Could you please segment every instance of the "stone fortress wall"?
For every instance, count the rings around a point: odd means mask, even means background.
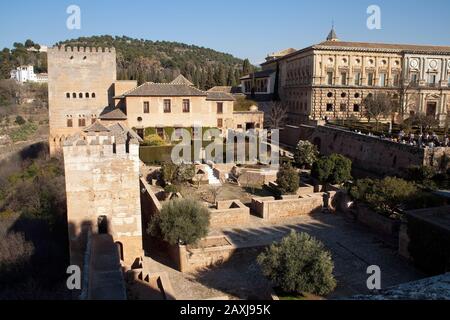
[[[118,244],[123,260],[127,263],[131,263],[134,258],[142,255],[142,231],[139,180],[139,147],[138,142],[132,139],[127,141],[122,137],[104,133],[81,135],[66,140],[63,147],[64,157],[67,203],[67,210],[72,262],[77,259],[77,255],[83,250],[83,235],[89,231],[93,233],[109,233]]]
[[[113,103],[112,98],[114,94],[113,84],[116,80],[116,52],[114,48],[53,47],[48,49],[48,68],[49,80],[48,84],[49,102],[49,120],[50,132],[49,141],[51,154],[58,150],[66,137],[80,131],[83,127],[91,125],[94,120],[98,118],[103,109]]]
[[[318,146],[321,154],[328,155],[334,153],[338,153],[350,158],[356,167],[371,171],[380,174],[397,174],[412,166],[420,166],[425,165],[437,168],[448,167],[450,164],[446,159],[450,159],[450,148],[441,147],[429,148],[419,148],[390,141],[380,139],[379,137],[369,136],[337,128],[326,126],[312,126],[302,125],[298,127],[294,126],[287,126],[280,134],[280,142],[291,147],[295,147],[299,140],[308,140]]]

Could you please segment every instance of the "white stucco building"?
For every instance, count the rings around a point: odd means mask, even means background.
[[[20,83],[31,82],[44,83],[48,82],[48,76],[46,73],[36,74],[34,72],[34,68],[31,64],[26,66],[20,66],[16,68],[17,69],[11,71],[11,79],[13,79]]]

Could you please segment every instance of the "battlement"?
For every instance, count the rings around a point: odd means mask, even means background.
[[[64,52],[73,53],[115,53],[116,51],[114,47],[97,47],[77,46],[55,46],[53,47],[48,49],[49,52],[56,53],[66,53]]]
[[[139,144],[138,140],[134,138],[128,139],[120,135],[118,136],[108,132],[109,133],[98,133],[100,134],[89,133],[86,135],[81,135],[69,136],[64,140],[63,145],[65,156],[78,157],[99,157],[100,160],[103,157],[112,157],[115,155],[123,155],[138,156],[139,152]]]

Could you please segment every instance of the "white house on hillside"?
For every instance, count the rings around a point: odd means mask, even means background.
[[[11,79],[13,79],[21,83],[29,82],[46,83],[48,82],[48,76],[46,73],[36,74],[34,72],[34,68],[31,64],[26,66],[22,66],[18,67],[14,70],[11,71]]]

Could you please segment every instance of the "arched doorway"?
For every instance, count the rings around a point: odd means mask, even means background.
[[[120,260],[123,261],[124,259],[123,244],[120,242],[119,241],[115,242],[115,243],[117,247],[118,252]]]
[[[108,234],[108,221],[107,216],[103,215],[100,215],[97,220],[98,234]]]

